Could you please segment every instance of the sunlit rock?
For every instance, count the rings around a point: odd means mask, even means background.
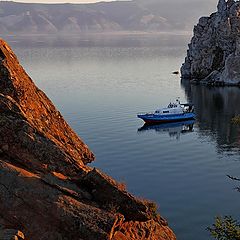
[[[0,239],[7,239],[3,236],[8,236],[13,239],[52,240],[60,239],[67,240],[76,240],[141,239],[176,240],[175,236],[165,220],[158,214],[156,205],[150,201],[139,199],[130,194],[123,186],[107,175],[86,165],[94,160],[94,155],[79,137],[73,131],[53,104],[42,91],[38,89],[19,63],[14,53],[4,41],[0,39],[0,214]]]

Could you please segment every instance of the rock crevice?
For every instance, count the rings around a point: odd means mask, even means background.
[[[200,83],[214,85],[240,85],[240,6],[240,2],[232,0],[219,0],[217,7],[217,11],[208,17],[200,17],[198,24],[194,27],[193,34],[194,34],[191,40],[185,61],[181,68],[181,75],[183,79],[188,79],[195,83]]]

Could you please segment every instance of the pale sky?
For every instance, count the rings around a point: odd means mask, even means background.
[[[35,3],[88,3],[101,2],[101,1],[105,2],[116,1],[116,0],[14,0],[12,1],[18,2]],[[188,2],[193,2],[191,1],[197,2],[201,2],[201,0],[178,0],[176,1]],[[209,2],[213,2],[217,4],[217,1],[219,0],[208,0]],[[130,1],[128,0],[117,0],[119,1]],[[163,2],[165,1],[161,0],[159,1],[163,1]],[[3,1],[4,0],[0,0],[1,1]],[[174,2],[172,0],[170,1]],[[206,0],[203,1],[206,2]],[[149,0],[145,0],[147,1]]]
[[[19,2],[34,3],[88,3],[99,2],[100,0],[99,1],[95,0],[34,0],[36,1],[32,0],[14,0],[15,2]],[[111,0],[103,0],[106,2],[113,1]]]

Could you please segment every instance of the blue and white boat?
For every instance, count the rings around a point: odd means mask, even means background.
[[[146,123],[149,124],[166,123],[173,122],[184,121],[192,119],[195,119],[194,106],[191,104],[181,104],[179,100],[177,99],[175,103],[170,103],[167,107],[159,109],[152,113],[140,113],[136,116],[141,119]]]

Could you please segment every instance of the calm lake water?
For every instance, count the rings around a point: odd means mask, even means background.
[[[226,175],[240,176],[240,160],[239,156],[240,146],[240,128],[235,126],[231,122],[231,118],[240,113],[240,88],[211,88],[195,86],[191,86],[186,82],[181,82],[179,76],[171,75],[172,71],[178,70],[185,57],[186,47],[191,36],[169,35],[158,35],[154,36],[143,35],[83,38],[67,39],[52,39],[47,42],[43,39],[35,38],[26,40],[9,38],[10,42],[22,64],[38,86],[46,92],[73,128],[89,146],[96,156],[96,161],[92,164],[127,185],[129,191],[139,196],[153,200],[158,203],[161,215],[165,217],[176,234],[179,240],[197,240],[210,239],[209,235],[205,228],[213,223],[215,215],[232,215],[239,218],[239,205],[240,193],[233,189],[238,184],[228,179]],[[195,104],[197,119],[195,123],[166,125],[147,128],[142,128],[143,122],[136,118],[136,113],[154,110],[158,107],[168,104],[170,100],[174,101],[179,96],[182,102],[190,101]]]

